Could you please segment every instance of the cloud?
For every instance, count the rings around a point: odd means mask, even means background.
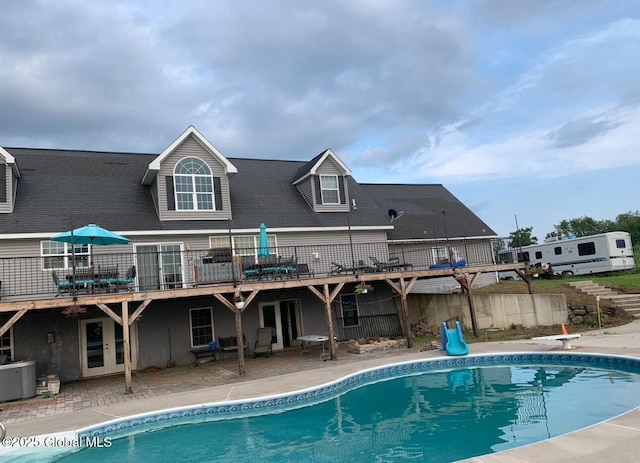
[[[567,122],[558,129],[548,134],[548,137],[552,146],[556,148],[563,148],[579,146],[593,139],[605,134],[612,129],[616,127],[619,123],[603,120],[597,120],[593,118],[582,118],[576,120]]]

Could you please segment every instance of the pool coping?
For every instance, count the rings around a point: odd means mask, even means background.
[[[211,402],[167,408],[116,418],[73,430],[22,438],[16,442],[20,445],[14,448],[0,445],[0,455],[14,456],[33,456],[37,461],[38,447],[47,451],[47,457],[51,457],[89,446],[108,446],[113,439],[168,426],[258,415],[308,406],[328,400],[362,386],[403,376],[420,374],[432,371],[446,371],[470,367],[522,365],[556,365],[587,366],[612,369],[640,374],[640,358],[626,355],[597,353],[521,351],[523,352],[481,353],[455,357],[439,357],[408,360],[362,369],[321,384],[283,393],[271,394],[252,398]],[[550,439],[504,451],[476,457],[466,461],[485,461],[489,458],[534,446],[572,434],[578,433],[628,414],[638,411],[638,407],[619,415],[583,428]],[[56,447],[60,452],[52,451],[50,447]],[[33,448],[30,452],[24,448]]]

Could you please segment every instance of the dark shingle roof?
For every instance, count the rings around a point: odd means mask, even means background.
[[[390,240],[400,240],[492,236],[496,233],[444,187],[438,184],[360,184],[361,188],[383,209],[387,212],[392,209],[398,213],[399,217],[393,221],[394,230],[388,234]]]
[[[15,148],[4,148],[14,157],[22,172],[18,185],[16,204],[13,214],[0,214],[0,234],[57,232],[91,223],[96,223],[111,230],[123,231],[144,230],[172,230],[223,229],[228,227],[227,221],[193,220],[160,222],[156,214],[150,187],[141,184],[141,180],[149,164],[158,154],[143,154]],[[228,158],[239,170],[230,180],[234,228],[257,228],[262,221],[269,227],[318,227],[345,226],[345,213],[314,213],[292,182],[302,167],[308,166],[309,162]],[[349,178],[349,195],[357,201],[358,209],[350,214],[351,225],[371,226],[388,225],[387,213],[379,208],[353,179]]]

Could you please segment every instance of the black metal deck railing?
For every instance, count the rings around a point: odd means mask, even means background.
[[[490,265],[496,262],[494,249],[502,249],[495,240],[436,240],[428,243],[362,243],[327,245],[279,246],[264,256],[259,255],[260,249],[237,249],[232,252],[227,249],[177,250],[157,252],[112,253],[108,246],[94,247],[92,256],[86,253],[69,256],[38,256],[0,259],[0,296],[2,300],[35,297],[52,297],[59,293],[67,294],[73,291],[80,293],[165,290],[209,284],[291,278],[320,278],[339,274],[423,270],[450,262],[463,262],[467,265]]]

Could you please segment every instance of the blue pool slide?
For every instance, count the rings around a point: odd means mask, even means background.
[[[446,350],[448,355],[453,356],[467,355],[469,352],[468,344],[464,340],[462,329],[459,321],[456,321],[456,327],[452,329],[449,329],[446,322],[442,322],[442,346],[441,350]]]

